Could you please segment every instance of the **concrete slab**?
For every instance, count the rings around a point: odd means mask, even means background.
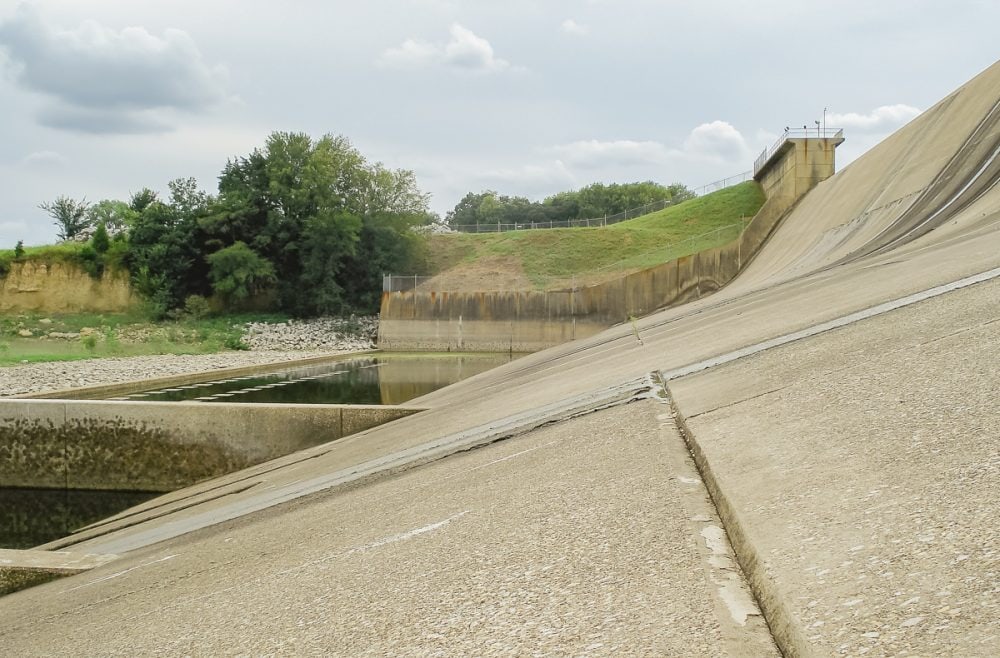
[[[62,577],[78,574],[106,564],[116,559],[117,555],[100,555],[60,551],[45,551],[0,549],[0,597],[17,591]]]
[[[1000,504],[996,494],[1000,481],[998,392],[1000,383],[1000,284],[994,280],[802,342],[792,344],[670,384],[675,400],[775,590],[790,611],[812,652],[841,655],[952,655],[987,656],[1000,654],[1000,596],[997,589]]]
[[[223,654],[427,655],[548,654],[571,655],[778,655],[753,609],[736,621],[708,574],[708,561],[725,555],[725,547],[710,551],[701,532],[711,523],[691,508],[679,438],[661,433],[663,403],[644,401],[591,414],[336,495],[322,495],[289,505],[281,516],[259,515],[130,554],[114,565],[0,599],[0,646],[14,655]]]

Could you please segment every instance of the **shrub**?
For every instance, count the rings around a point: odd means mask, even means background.
[[[104,221],[100,221],[96,228],[90,243],[96,253],[102,255],[106,253],[110,246],[110,240]]]
[[[184,311],[187,316],[194,319],[201,319],[209,315],[211,310],[208,300],[204,296],[198,295],[190,295],[185,300]]]

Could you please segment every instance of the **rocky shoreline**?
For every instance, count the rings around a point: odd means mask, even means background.
[[[0,368],[0,397],[31,393],[38,393],[87,386],[123,383],[137,380],[224,369],[280,363],[293,360],[363,351],[374,349],[377,332],[377,315],[372,317],[326,318],[270,324],[254,323],[248,324],[243,339],[250,349],[246,351],[233,351],[195,355],[164,355],[104,358],[23,364]]]

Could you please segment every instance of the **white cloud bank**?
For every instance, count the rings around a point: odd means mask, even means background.
[[[590,34],[590,28],[587,26],[579,23],[572,18],[568,18],[561,23],[560,27],[561,31],[567,34],[578,36],[586,36]]]
[[[630,167],[639,167],[665,164],[672,161],[696,159],[738,163],[747,160],[751,150],[742,134],[728,122],[718,120],[698,125],[688,134],[681,149],[671,148],[659,141],[613,140],[609,141],[583,140],[548,148],[544,151],[557,155],[568,165],[581,168]]]
[[[897,104],[879,107],[866,114],[854,113],[831,113],[827,115],[827,125],[834,128],[838,128],[879,131],[900,126],[918,116],[922,112],[917,108],[903,104]]]
[[[87,133],[127,133],[158,132],[171,129],[163,117],[164,111],[201,111],[223,99],[227,76],[224,68],[208,66],[189,34],[170,28],[157,37],[139,26],[116,30],[89,19],[71,30],[48,25],[33,5],[21,4],[11,19],[0,25],[0,46],[6,53],[7,64],[21,88],[43,94],[52,102],[38,114],[37,120],[46,126]]]
[[[716,120],[711,122],[702,124],[693,129],[684,143],[684,151],[691,155],[728,160],[744,159],[749,153],[749,148],[742,134],[728,122]]]
[[[413,39],[407,39],[398,47],[390,48],[383,52],[378,61],[380,65],[387,68],[408,69],[416,69],[440,66],[475,73],[492,73],[499,72],[512,68],[509,62],[496,56],[490,42],[456,22],[450,28],[450,40],[445,43],[434,43]]]
[[[556,154],[569,165],[584,168],[593,168],[609,166],[619,166],[623,167],[656,164],[664,162],[670,153],[667,147],[660,142],[650,141],[616,140],[609,141],[591,140],[582,140],[566,144],[550,147],[547,151]]]

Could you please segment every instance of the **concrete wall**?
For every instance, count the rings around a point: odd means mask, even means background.
[[[774,199],[782,197],[789,203],[793,203],[803,196],[820,182],[832,176],[835,172],[835,148],[845,140],[841,137],[834,138],[789,138],[782,145],[768,160],[755,175],[755,179],[760,183],[767,199]]]
[[[148,491],[169,491],[373,427],[420,411],[411,407],[348,405],[289,405],[277,404],[116,402],[0,399],[0,487],[24,487]]]
[[[800,138],[787,140],[758,172],[756,178],[763,187],[767,200],[738,239],[724,245],[627,275],[620,279],[574,290],[514,292],[385,292],[382,297],[379,331],[379,348],[396,351],[460,351],[531,352],[596,334],[615,324],[712,293],[731,281],[749,262],[786,213],[811,188],[834,173],[834,151],[843,138]]]
[[[132,292],[127,273],[123,271],[106,271],[100,279],[94,279],[81,268],[72,263],[13,262],[9,272],[0,279],[0,312],[14,312],[33,311],[41,313],[102,312],[122,312],[128,310],[137,302]]]

